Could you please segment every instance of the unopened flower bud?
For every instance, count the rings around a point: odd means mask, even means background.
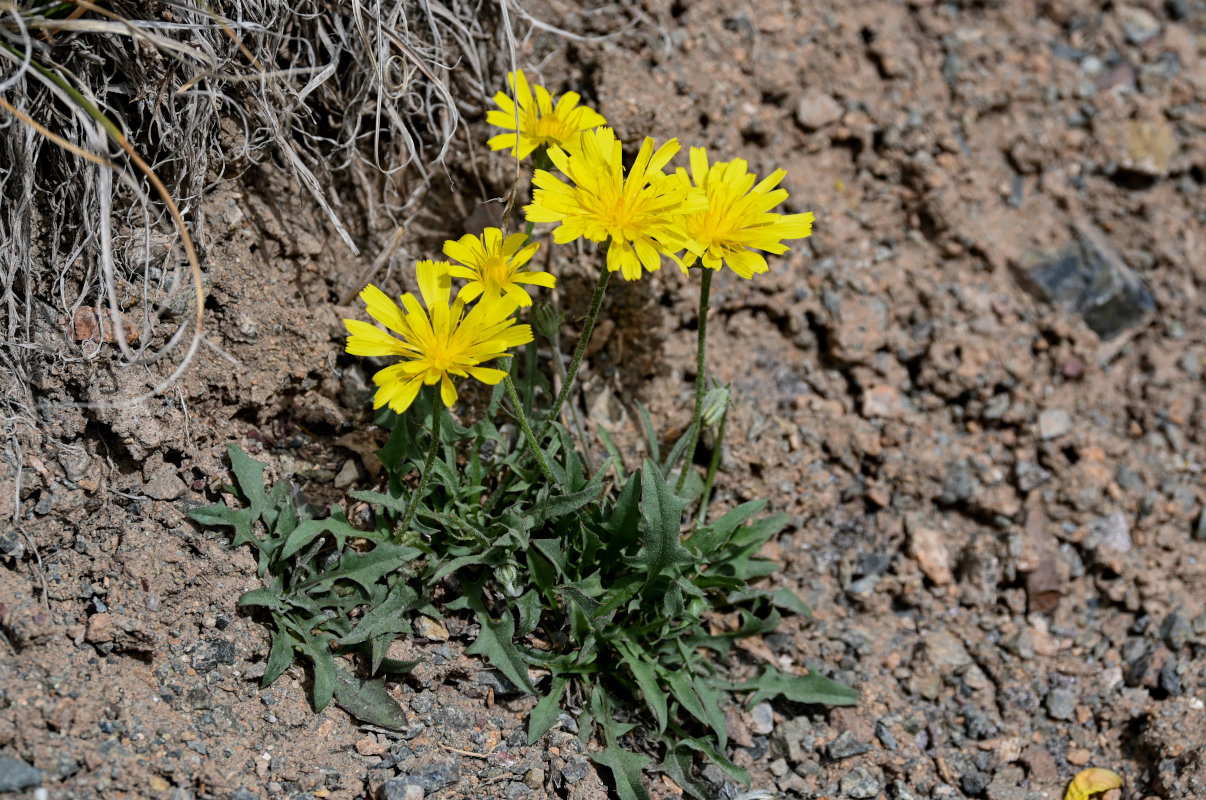
[[[719,424],[727,410],[730,402],[730,392],[728,386],[719,386],[707,392],[703,401],[702,419],[703,425],[711,427]]]
[[[559,334],[562,318],[562,314],[554,308],[550,302],[540,302],[534,306],[532,314],[532,326],[539,335],[548,340],[554,340]]]
[[[518,586],[519,575],[518,566],[510,561],[498,567],[495,571],[495,578],[505,594],[512,598],[518,598],[523,592],[522,587]]]

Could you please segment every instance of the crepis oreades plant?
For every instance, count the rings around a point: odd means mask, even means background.
[[[754,680],[732,682],[718,662],[738,640],[775,631],[782,612],[809,613],[791,590],[762,588],[778,565],[758,553],[788,522],[782,515],[762,516],[764,501],[747,503],[707,522],[707,501],[719,459],[702,478],[691,466],[701,429],[711,424],[722,437],[731,397],[724,386],[708,391],[705,348],[711,275],[726,265],[744,279],[769,269],[763,253],[782,254],[785,241],[810,235],[812,215],[773,212],[787,198],[781,169],[760,182],[741,159],[711,163],[703,148],[691,148],[688,169],[669,170],[679,144],[644,141],[626,168],[621,143],[599,115],[570,92],[558,98],[514,72],[487,121],[507,131],[489,140],[490,147],[549,166],[535,171],[525,233],[506,234],[495,227],[445,243],[446,261],[421,261],[415,266],[419,295],[404,294],[399,304],[371,285],[361,295],[376,325],[347,319],[348,353],[396,360],[375,374],[377,422],[391,432],[379,454],[389,480],[381,491],[354,491],[350,497],[368,504],[372,523],[352,525],[338,504],[320,519],[282,482],[267,491],[261,465],[233,446],[230,458],[241,508],[218,505],[192,512],[198,522],[234,527],[234,544],[254,548],[264,586],[240,599],[270,617],[273,631],[263,682],[268,686],[300,655],[313,671],[313,701],[319,710],[332,699],[364,721],[388,728],[405,727],[406,717],[379,677],[415,666],[389,658],[390,643],[410,633],[413,614],[441,615],[431,599],[438,584],[456,598],[442,610],[472,612],[481,628],[466,652],[483,656],[521,692],[539,696],[527,728],[533,743],[556,723],[564,702],[583,709],[578,727],[585,739],[598,735],[595,763],[608,769],[623,800],[647,797],[641,773],[652,761],[690,794],[704,796],[690,772],[696,754],[708,758],[741,781],[749,777],[727,758],[722,694],[746,692],[750,703],[781,696],[803,703],[851,704],[854,692],[818,674],[789,675],[768,664]],[[613,271],[632,281],[660,267],[666,258],[701,277],[694,421],[664,456],[651,419],[641,408],[648,450],[641,468],[627,475],[606,431],[598,430],[610,457],[592,470],[584,430],[575,437],[561,419]],[[568,369],[560,360],[559,317],[532,301],[535,288],[555,289],[555,275],[531,268],[536,224],[551,224],[554,246],[585,238],[606,248],[606,257]],[[465,426],[449,414],[464,379],[495,387],[483,415]],[[532,308],[537,331],[550,340],[560,392],[539,365],[532,326],[518,320]],[[690,505],[698,505],[693,524],[684,522]],[[522,437],[504,434],[513,419]],[[645,748],[629,735],[640,726]]]

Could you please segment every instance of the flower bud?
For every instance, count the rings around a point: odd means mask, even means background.
[[[730,399],[730,392],[728,386],[717,386],[706,393],[703,404],[702,415],[702,421],[704,425],[709,427],[718,425],[729,407]]]
[[[522,587],[518,586],[519,574],[518,566],[513,562],[508,562],[501,565],[496,569],[494,574],[496,580],[504,592],[508,597],[515,598],[519,597],[523,592]]]
[[[547,340],[554,340],[558,337],[562,320],[562,314],[554,308],[550,302],[540,302],[534,306],[532,314],[532,326],[538,334]]]

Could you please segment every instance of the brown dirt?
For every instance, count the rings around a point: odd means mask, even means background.
[[[816,233],[752,282],[721,273],[714,284],[709,366],[736,394],[716,497],[720,506],[764,496],[794,524],[770,549],[816,612],[814,624],[791,619],[732,666],[820,669],[861,689],[856,709],[730,707],[734,759],[751,770],[754,788],[800,797],[1055,799],[1084,765],[1111,768],[1125,777],[1124,797],[1206,797],[1206,531],[1202,456],[1206,199],[1206,3],[934,2],[751,3],[646,3],[591,12],[546,8],[563,28],[612,38],[582,43],[535,35],[519,54],[555,87],[581,90],[629,142],[651,133],[787,172],[788,209],[816,212]],[[38,377],[39,430],[20,428],[0,467],[0,516],[8,520],[0,577],[0,756],[35,766],[50,797],[362,797],[398,772],[426,776],[431,796],[597,797],[605,792],[574,737],[560,730],[529,748],[520,733],[530,701],[495,696],[484,665],[464,655],[463,622],[412,644],[428,662],[396,690],[415,723],[403,738],[364,729],[335,707],[313,715],[296,667],[268,690],[259,689],[267,632],[234,604],[256,581],[251,555],[186,520],[187,509],[220,496],[227,442],[245,447],[317,505],[371,484],[368,368],[341,354],[343,298],[363,271],[300,196],[266,168],[254,181],[225,187],[207,199],[208,341],[185,381],[163,398],[121,411],[62,410],[53,402],[130,395],[155,382],[147,371],[73,365]],[[666,269],[640,284],[616,287],[584,385],[583,409],[617,433],[635,465],[634,400],[668,431],[689,423],[698,284]],[[1091,311],[1035,298],[1027,273],[1088,236],[1151,290],[1153,313],[1131,294],[1118,300],[1134,313],[1119,336],[1099,337]],[[406,246],[418,258],[482,217],[474,210],[509,188],[504,160],[480,154],[484,197],[470,179]],[[559,263],[567,311],[584,311],[589,267]],[[737,793],[712,767],[704,772],[719,797]],[[658,796],[675,796],[674,784],[649,776]]]

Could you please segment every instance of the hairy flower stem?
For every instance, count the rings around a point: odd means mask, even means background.
[[[553,475],[536,438],[530,426],[527,416],[519,399],[512,379],[509,374],[504,379],[506,391],[515,410],[516,416],[529,446],[536,459],[542,474],[549,484],[555,486],[560,484]]]
[[[431,444],[426,457],[419,483],[414,493],[401,527],[404,532],[409,530],[409,526],[415,515],[430,478],[433,469],[434,461],[440,448],[441,440],[440,433],[444,414],[442,401],[437,396],[433,403]]]
[[[691,437],[685,450],[683,466],[675,488],[676,493],[682,492],[688,472],[690,471],[702,426],[702,417],[706,383],[706,352],[707,318],[709,299],[713,270],[701,267],[702,275],[698,320],[697,372],[695,406],[693,422],[687,435]]]
[[[583,359],[596,320],[599,313],[610,277],[610,271],[605,268],[602,270],[593,294],[588,314],[584,323],[581,335],[562,386],[541,430],[542,437],[550,421],[557,419],[562,407],[566,401]]]

